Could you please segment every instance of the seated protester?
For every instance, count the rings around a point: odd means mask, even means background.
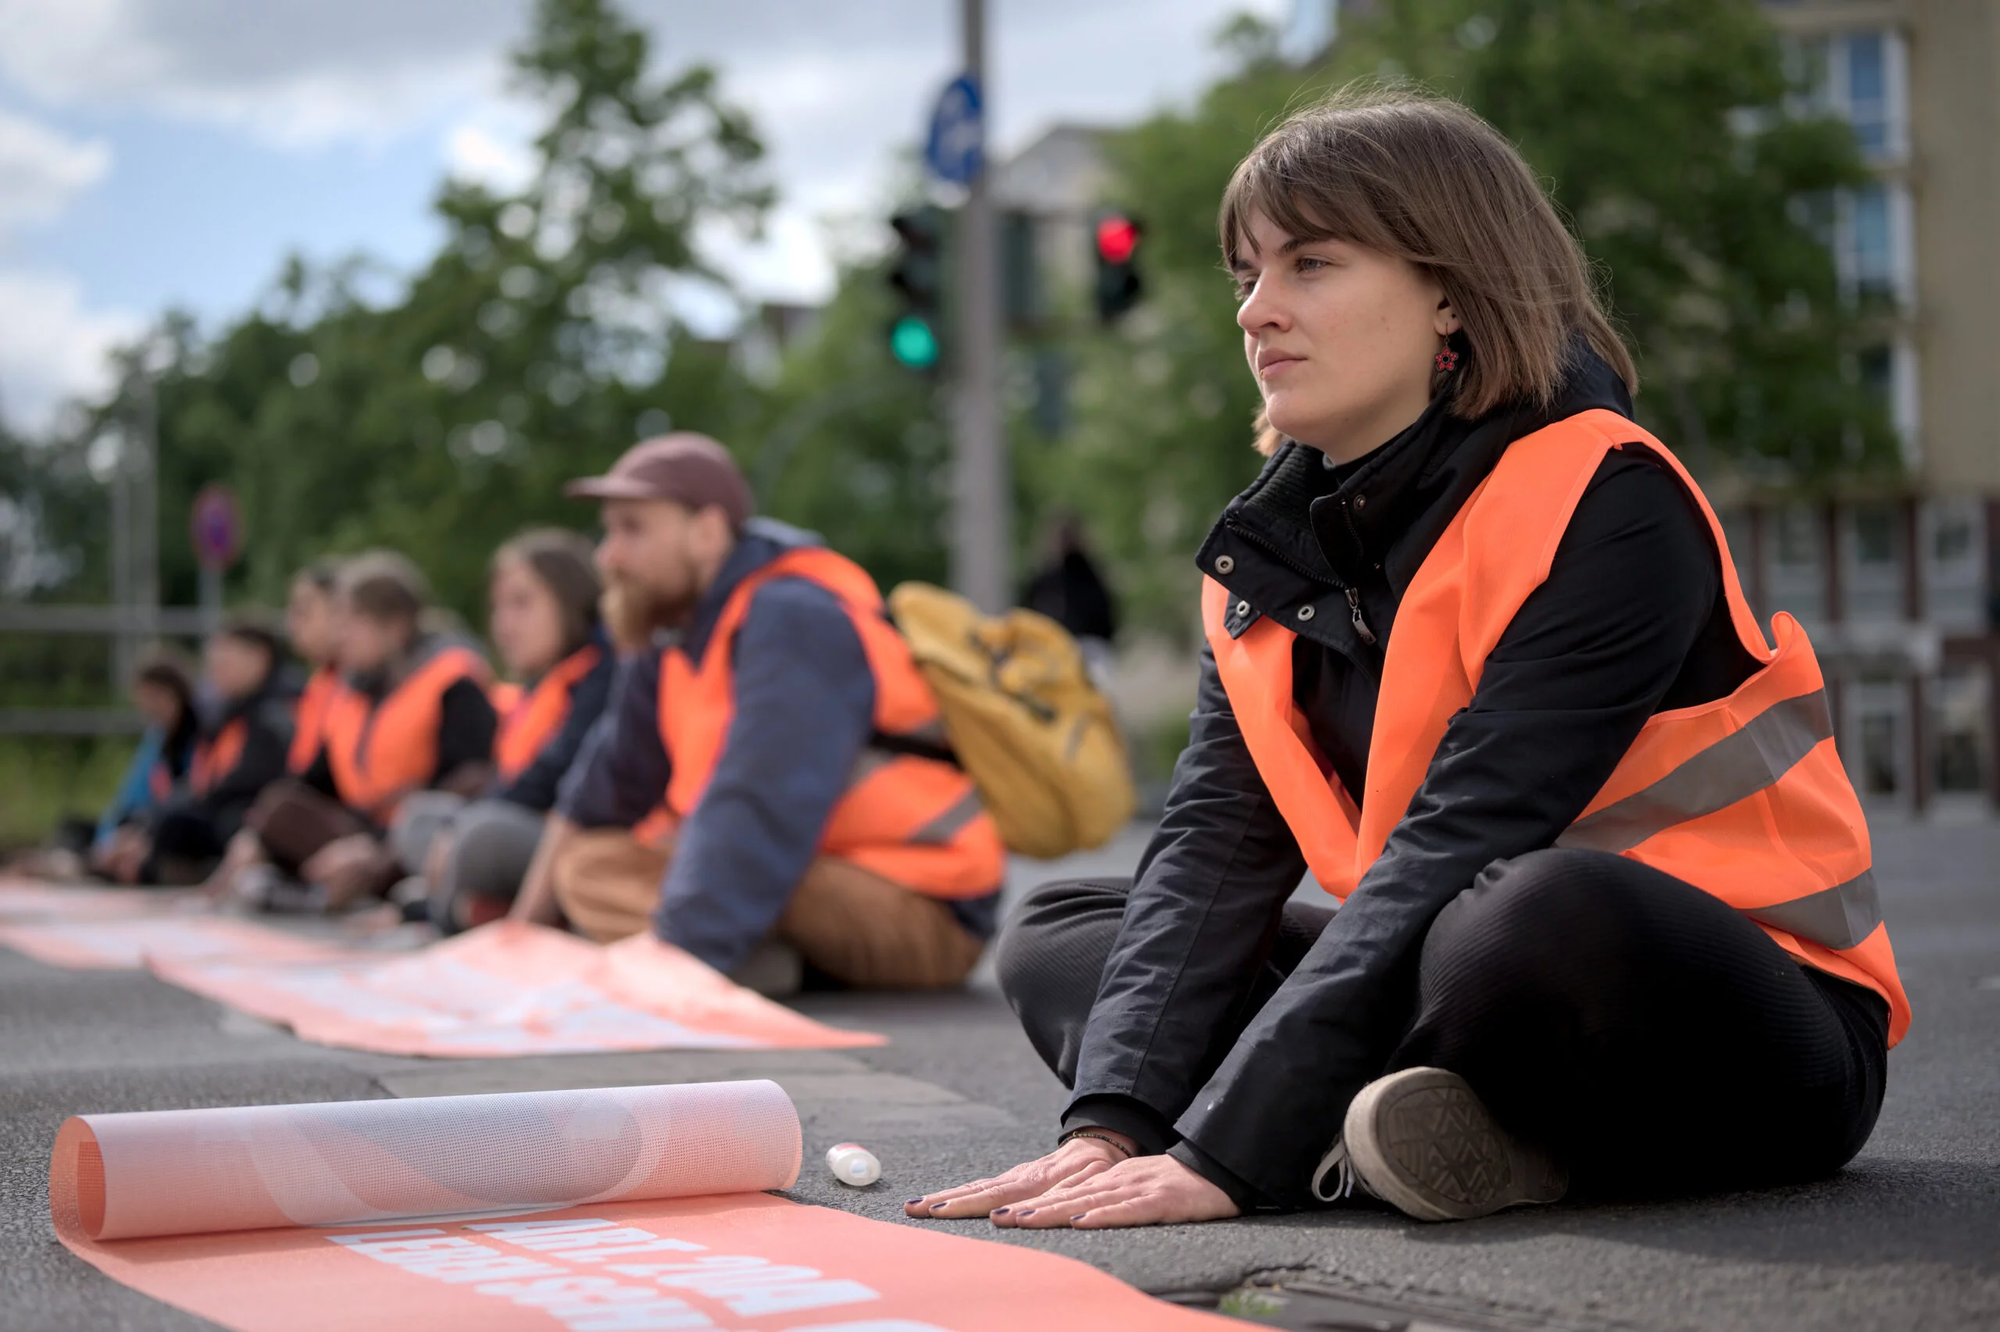
[[[424,897],[416,902],[442,931],[449,934],[506,915],[532,859],[559,784],[608,699],[617,661],[599,618],[600,585],[588,539],[572,532],[542,528],[517,537],[497,550],[489,570],[490,636],[508,673],[522,684],[501,711],[494,749],[494,779],[484,796],[470,803],[448,792],[424,792],[406,801],[390,837],[403,870],[418,877]]]
[[[150,851],[147,823],[186,776],[194,759],[199,725],[194,702],[193,674],[180,652],[160,647],[141,660],[132,685],[132,702],[147,722],[138,746],[113,797],[99,819],[86,862],[92,873],[124,883],[136,883]]]
[[[1605,314],[1584,255],[1514,146],[1465,107],[1425,95],[1350,92],[1294,115],[1256,146],[1226,187],[1220,229],[1247,360],[1265,399],[1264,466],[1197,550],[1205,640],[1191,740],[1136,878],[1045,884],[1012,913],[995,969],[1029,1040],[1072,1094],[1050,1152],[996,1176],[910,1200],[905,1214],[1035,1228],[1171,1224],[1378,1200],[1422,1221],[1468,1219],[1581,1191],[1624,1199],[1812,1181],[1833,1174],[1867,1142],[1882,1104],[1888,1052],[1911,1020],[1875,885],[1865,818],[1835,746],[1822,672],[1797,621],[1779,612],[1766,635],[1745,597],[1719,521],[1680,462],[1632,418],[1633,361]],[[1294,899],[1307,870],[1340,907]]]
[[[489,671],[480,654],[451,634],[425,630],[428,590],[419,572],[399,554],[377,552],[356,557],[342,566],[335,607],[336,657],[345,681],[326,712],[321,748],[302,776],[273,783],[244,820],[273,871],[240,880],[239,894],[266,906],[333,910],[386,890],[396,877],[396,863],[380,839],[404,800],[418,791],[444,789],[467,795],[483,789],[490,778],[496,715],[485,690]]]
[[[309,673],[300,678],[291,666],[281,668],[287,692],[292,696],[291,739],[286,757],[286,771],[296,777],[304,774],[318,754],[322,744],[325,717],[335,695],[344,686],[334,658],[335,638],[334,613],[339,565],[333,560],[319,560],[296,573],[289,588],[285,613],[285,637]],[[221,898],[233,892],[237,877],[248,867],[262,863],[262,852],[254,833],[244,831],[233,837],[222,859],[203,886],[211,896]]]
[[[282,671],[283,647],[277,635],[255,619],[239,618],[228,621],[205,644],[204,675],[212,700],[197,713],[204,713],[187,776],[150,820],[148,854],[139,873],[140,882],[178,884],[195,883],[215,866],[254,800],[269,783],[283,776],[292,732],[295,699]]]
[[[321,559],[301,570],[292,580],[285,613],[285,631],[291,647],[310,672],[297,694],[292,742],[286,767],[295,775],[302,775],[311,765],[321,746],[325,716],[342,681],[334,659],[334,612],[339,566],[335,561]]]
[[[680,433],[634,446],[606,476],[572,484],[569,494],[602,500],[605,532],[596,560],[609,585],[657,627],[679,631],[671,646],[637,653],[569,778],[513,914],[526,920],[564,914],[580,932],[604,942],[649,929],[719,970],[775,993],[796,988],[802,964],[844,985],[910,988],[957,985],[973,968],[991,931],[1004,867],[1004,847],[969,778],[954,764],[904,750],[940,733],[938,707],[866,572],[804,532],[753,518],[751,492],[728,452],[710,438]],[[665,798],[670,824],[655,840],[633,835]]]

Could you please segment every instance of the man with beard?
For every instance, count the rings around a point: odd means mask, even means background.
[[[604,535],[595,557],[610,593],[654,631],[653,642],[633,656],[563,789],[514,916],[549,921],[560,911],[581,934],[606,942],[647,930],[757,989],[783,994],[809,979],[862,988],[930,988],[962,982],[992,932],[1005,856],[996,827],[944,740],[937,705],[866,572],[801,530],[754,516],[750,489],[726,448],[703,436],[679,433],[634,445],[606,475],[571,483],[568,495],[601,501]]]

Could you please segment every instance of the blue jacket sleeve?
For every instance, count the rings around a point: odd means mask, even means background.
[[[556,803],[559,783],[581,753],[586,736],[607,707],[618,665],[608,652],[570,689],[569,709],[561,728],[514,779],[497,790],[496,798],[537,811],[546,811]]]
[[[610,699],[582,741],[575,763],[560,784],[556,812],[584,828],[633,827],[662,800],[671,774],[671,764],[662,741],[657,717],[660,653],[649,649],[620,664],[609,690]]]
[[[725,745],[703,797],[682,823],[655,920],[656,934],[727,972],[774,926],[817,852],[824,827],[873,731],[875,686],[858,633],[833,595],[801,579],[777,579],[758,591],[735,640],[736,707]]]
[[[147,812],[154,803],[151,788],[151,773],[160,761],[164,746],[163,736],[157,727],[147,727],[111,801],[100,818],[96,833],[96,844],[104,845],[122,824]]]

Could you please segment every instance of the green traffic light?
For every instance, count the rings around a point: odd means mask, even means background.
[[[890,341],[892,354],[902,364],[914,369],[929,369],[938,363],[940,349],[938,336],[927,320],[915,315],[908,315],[898,320],[891,330]]]

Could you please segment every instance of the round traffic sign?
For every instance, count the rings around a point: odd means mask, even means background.
[[[204,569],[225,570],[234,564],[240,552],[242,536],[242,523],[239,509],[232,491],[221,483],[211,483],[198,492],[191,507],[190,534],[197,560]]]
[[[982,170],[984,137],[982,97],[978,84],[968,75],[959,75],[942,90],[933,111],[927,138],[925,158],[930,170],[944,182],[969,186]]]

